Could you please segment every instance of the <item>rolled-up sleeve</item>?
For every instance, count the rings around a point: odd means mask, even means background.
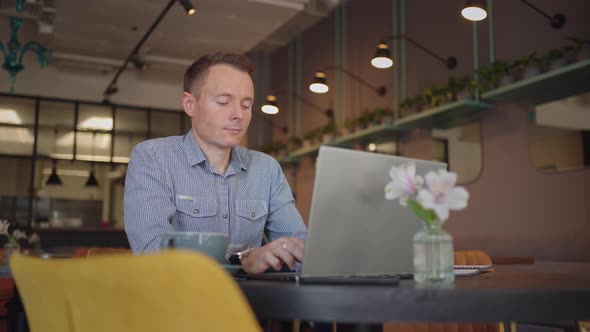
[[[156,150],[148,141],[137,145],[132,152],[126,175],[124,199],[124,220],[125,230],[133,253],[141,253],[159,250],[160,236],[165,233],[174,231],[171,223],[175,215],[174,194],[170,188],[171,179],[169,174],[155,151]]]
[[[269,202],[269,215],[266,224],[266,229],[269,242],[281,237],[297,237],[305,240],[307,233],[307,229],[295,205],[294,199],[289,185],[285,177],[279,164],[274,160],[271,169],[271,174],[272,178]]]

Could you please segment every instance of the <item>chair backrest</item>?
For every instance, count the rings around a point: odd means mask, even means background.
[[[101,255],[114,254],[124,254],[131,253],[130,249],[121,248],[105,247],[76,247],[73,251],[72,257],[89,257]]]
[[[207,256],[179,250],[150,255],[134,256],[130,254],[106,255],[84,259],[46,260],[15,254],[10,261],[10,266],[22,299],[32,332],[109,331],[144,331],[260,331],[260,326],[239,287],[227,272]]]
[[[490,257],[486,252],[478,250],[473,250],[469,251],[454,251],[454,265],[491,265],[492,261]]]

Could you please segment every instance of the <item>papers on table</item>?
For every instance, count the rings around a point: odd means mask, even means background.
[[[470,276],[475,275],[493,270],[493,265],[454,265],[454,272],[455,276]]]

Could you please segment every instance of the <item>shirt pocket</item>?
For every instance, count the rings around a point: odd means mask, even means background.
[[[205,197],[192,197],[192,199],[186,199],[187,196],[177,195],[176,200],[176,208],[179,212],[179,221],[202,220],[201,218],[215,217],[217,214],[217,201],[213,199]],[[179,196],[183,196],[182,200]]]
[[[236,214],[240,220],[246,222],[250,222],[263,221],[268,214],[268,210],[266,206],[265,201],[261,200],[235,200],[236,208]]]
[[[261,235],[264,229],[268,213],[268,211],[265,200],[235,200],[236,214],[236,223],[237,225],[236,234],[238,234],[240,239],[240,243],[246,243],[252,245],[257,242],[260,243],[261,239]]]

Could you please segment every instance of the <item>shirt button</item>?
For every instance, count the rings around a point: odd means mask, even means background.
[[[226,213],[224,213],[222,217],[225,219],[229,218],[228,217],[228,214]]]
[[[255,212],[251,212],[250,216],[253,218],[256,216]]]
[[[200,212],[200,210],[198,209],[194,209],[193,211],[195,214],[199,214]]]
[[[222,179],[221,182],[222,185],[226,184],[225,183],[225,179]]]

